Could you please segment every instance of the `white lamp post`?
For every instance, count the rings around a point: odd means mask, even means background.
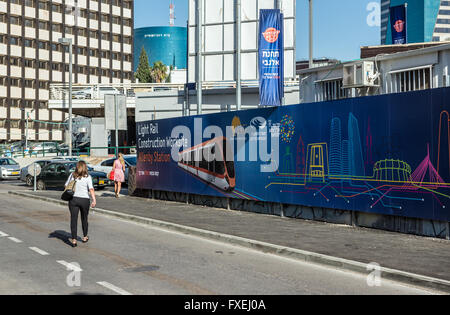
[[[60,38],[59,41],[60,44],[69,46],[69,133],[70,137],[69,144],[69,156],[72,156],[72,140],[73,135],[72,114],[72,82],[73,60],[72,62],[73,46],[72,39],[70,38]]]

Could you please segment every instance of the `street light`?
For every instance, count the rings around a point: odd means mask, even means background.
[[[313,0],[309,0],[309,44],[309,68],[313,68],[314,63],[313,56]]]
[[[29,117],[32,112],[33,114],[33,112],[35,109],[30,110],[32,111],[26,112],[26,135],[25,144],[25,148],[29,153],[28,146],[28,136],[29,126],[28,128],[29,121]]]
[[[69,156],[72,156],[72,139],[73,135],[72,116],[72,73],[73,63],[72,58],[73,46],[72,39],[70,38],[60,38],[58,42],[63,45],[68,45],[69,47],[69,133],[70,137],[69,144]]]

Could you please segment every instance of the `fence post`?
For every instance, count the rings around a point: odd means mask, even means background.
[[[351,211],[351,226],[356,227],[356,215],[355,211]]]
[[[446,235],[446,239],[449,240],[450,240],[450,222],[447,222]]]

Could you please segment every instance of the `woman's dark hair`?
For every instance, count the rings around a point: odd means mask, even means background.
[[[87,177],[89,176],[88,171],[87,164],[83,161],[79,161],[76,166],[75,170],[73,174],[73,177],[76,179],[80,178]]]

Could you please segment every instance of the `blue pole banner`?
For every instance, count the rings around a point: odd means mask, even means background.
[[[209,196],[327,208],[450,222],[450,87],[411,92],[278,107],[268,107],[251,110],[185,117],[137,123],[138,156],[137,175],[137,188],[144,189],[186,193]]]
[[[407,23],[406,6],[401,4],[400,6],[390,7],[390,15],[392,35],[392,44],[407,44]]]
[[[259,73],[260,103],[261,106],[282,106],[281,102],[284,95],[284,17],[280,10],[260,10],[259,45]]]

